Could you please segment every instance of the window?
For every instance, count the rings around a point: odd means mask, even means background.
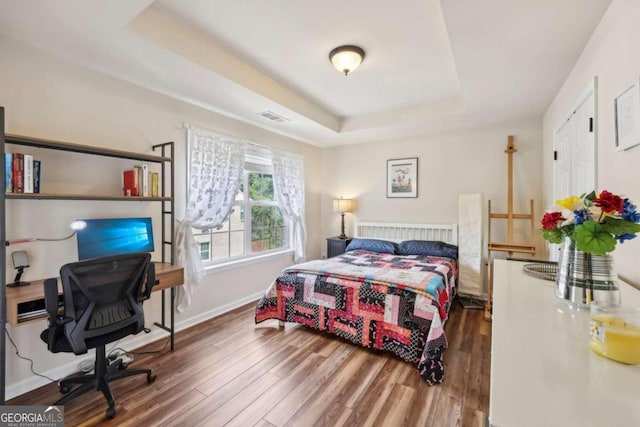
[[[207,261],[210,260],[210,242],[206,241],[199,243],[199,249],[200,257],[203,261]]]
[[[201,260],[213,264],[236,259],[248,258],[270,252],[286,249],[290,247],[290,223],[284,216],[275,198],[272,167],[270,157],[267,150],[255,148],[248,149],[245,163],[243,181],[236,197],[235,203],[231,213],[225,222],[219,227],[215,229],[193,229],[194,238],[199,245]]]

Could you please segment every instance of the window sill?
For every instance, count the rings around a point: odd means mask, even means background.
[[[287,249],[282,251],[272,252],[267,254],[254,256],[249,258],[245,258],[237,260],[205,266],[205,271],[207,275],[227,270],[233,269],[266,261],[280,257],[291,256],[295,253],[293,249]]]

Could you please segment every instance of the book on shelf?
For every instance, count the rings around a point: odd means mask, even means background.
[[[159,173],[155,172],[151,172],[150,174],[151,176],[150,180],[151,184],[151,196],[154,197],[158,197],[159,195]]]
[[[5,152],[5,193],[40,193],[41,161],[35,160],[31,154],[15,153]]]
[[[123,173],[123,192],[124,196],[138,196],[139,184],[139,177],[138,170],[134,167],[133,169],[125,170]]]
[[[13,153],[13,169],[12,173],[13,179],[13,193],[24,193],[24,155],[21,153]]]
[[[143,182],[142,171],[142,166],[140,165],[134,165],[133,168],[136,174],[137,184],[137,196],[142,196],[143,192],[142,186]]]
[[[41,170],[41,161],[39,160],[33,160],[33,192],[36,193],[40,193]]]
[[[33,182],[33,155],[27,154],[23,154],[23,180],[24,178],[23,187],[23,193],[34,193]]]
[[[13,192],[13,153],[7,152],[5,155],[5,193],[9,193]]]
[[[142,177],[141,186],[142,190],[141,195],[144,197],[149,197],[150,193],[149,171],[148,166],[147,164],[143,164],[141,165],[142,173]]]
[[[138,188],[137,195],[144,197],[149,197],[150,193],[150,183],[149,168],[147,164],[140,164],[138,165],[134,165],[133,168],[137,172],[138,180]]]

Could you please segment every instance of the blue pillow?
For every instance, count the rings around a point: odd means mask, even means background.
[[[364,250],[379,253],[398,254],[398,245],[393,242],[383,240],[371,239],[362,239],[354,238],[349,244],[346,249],[346,251],[357,250]]]
[[[440,241],[407,240],[400,243],[398,255],[424,255],[446,257],[457,260],[458,256],[458,250],[457,246]]]

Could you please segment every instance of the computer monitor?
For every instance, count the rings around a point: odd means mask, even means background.
[[[80,260],[99,257],[137,252],[150,252],[154,250],[154,243],[151,217],[143,217],[141,218],[120,218],[86,219],[76,221],[76,223],[84,223],[85,227],[77,231],[78,256]]]

